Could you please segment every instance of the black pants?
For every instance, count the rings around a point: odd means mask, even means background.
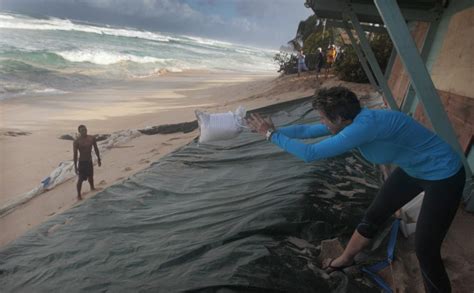
[[[441,180],[424,180],[411,177],[400,168],[396,168],[386,181],[367,211],[364,218],[357,228],[358,232],[366,238],[373,238],[380,225],[386,222],[391,215],[421,192],[425,191],[424,197],[416,227],[415,242],[416,253],[427,292],[451,292],[450,282],[441,258],[440,250],[442,243],[459,206],[465,183],[465,172],[464,167],[451,177]]]
[[[79,179],[81,181],[83,181],[88,180],[88,179],[93,177],[93,162],[91,161],[79,161],[78,167]]]

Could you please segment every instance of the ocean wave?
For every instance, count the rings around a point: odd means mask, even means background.
[[[40,65],[48,68],[52,67],[56,68],[65,66],[67,61],[62,57],[55,53],[42,50],[38,51],[9,50],[7,51],[0,52],[0,72],[1,72],[7,69],[25,69],[25,66]]]
[[[0,100],[21,95],[56,94],[64,93],[85,86],[115,80],[122,80],[130,78],[143,78],[162,75],[171,72],[176,73],[192,69],[206,69],[205,67],[191,66],[181,61],[172,59],[136,56],[95,50],[96,51],[76,51],[52,53],[48,52],[16,52],[0,53]]]
[[[13,16],[9,15],[0,14],[0,19],[4,19],[11,20],[15,19]]]
[[[4,60],[0,59],[0,81],[6,79],[20,79],[21,75],[33,76],[43,75],[51,73],[52,71],[40,65],[36,64],[32,64],[26,60],[6,59]]]
[[[39,89],[33,90],[33,93],[40,94],[62,94],[67,93],[69,92],[53,88],[46,88],[42,89]]]
[[[36,18],[18,14],[0,13],[0,95],[9,96],[26,93],[36,95],[49,89],[55,89],[72,92],[85,86],[103,85],[108,82],[162,75],[168,72],[179,72],[191,70],[238,72],[275,72],[277,68],[272,59],[271,50],[257,48],[199,37],[170,34],[166,36],[162,34],[124,27],[114,27],[56,18]],[[3,88],[6,83],[10,85]]]
[[[209,39],[191,36],[182,36],[185,38],[193,41],[196,43],[206,45],[216,46],[229,47],[234,46],[234,44],[227,42]]]
[[[68,62],[58,55],[51,53],[31,53],[31,56],[24,52],[19,55],[23,58],[17,58],[7,59],[0,54],[0,100],[12,97],[26,95],[59,94],[89,85],[93,85],[98,83],[99,79],[103,80],[107,79],[110,73],[99,76],[86,73],[93,70],[83,66],[81,68],[68,66]],[[47,55],[44,59],[40,59],[39,55]]]
[[[169,73],[179,73],[188,70],[192,69],[188,67],[181,68],[175,67],[167,67],[165,68],[156,68],[145,73],[141,73],[131,74],[130,77],[137,79],[149,78],[150,77],[163,75]]]
[[[0,29],[31,30],[53,30],[72,31],[76,31],[104,35],[108,35],[120,37],[137,38],[163,42],[169,42],[173,37],[162,35],[158,33],[154,32],[134,30],[133,29],[119,28],[102,27],[89,24],[83,24],[75,23],[70,20],[66,19],[53,18],[45,19],[19,18],[6,14],[0,14]]]
[[[119,37],[136,38],[167,43],[171,41],[209,48],[218,49],[232,49],[242,46],[228,42],[187,35],[178,36],[164,35],[158,32],[154,32],[139,30],[132,28],[104,27],[96,24],[77,22],[66,19],[53,18],[43,19],[35,19],[24,16],[5,14],[0,13],[0,29],[31,30],[49,30],[72,31],[91,33],[102,35],[107,35]],[[254,48],[241,48],[240,53],[253,53],[261,51],[266,49]]]
[[[127,61],[138,63],[163,63],[168,62],[174,59],[158,58],[147,56],[139,56],[128,54],[118,53],[112,52],[108,52],[101,50],[92,50],[76,50],[70,51],[54,52],[63,58],[71,62],[88,62],[100,65],[109,65]]]
[[[6,83],[4,82],[0,87],[0,101],[20,96],[33,95],[37,96],[46,95],[56,95],[68,93],[69,92],[58,89],[49,87],[44,88],[39,84],[12,82]]]

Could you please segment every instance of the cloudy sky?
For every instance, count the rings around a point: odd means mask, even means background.
[[[131,26],[149,30],[199,36],[257,46],[276,49],[294,37],[299,21],[305,19],[312,14],[311,10],[304,7],[304,0],[0,0],[0,11],[4,11],[37,15],[45,15],[106,24]]]

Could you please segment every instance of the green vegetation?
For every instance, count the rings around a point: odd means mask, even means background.
[[[295,50],[299,50],[303,49],[306,56],[306,64],[310,70],[314,70],[317,60],[317,50],[319,47],[323,49],[323,53],[325,53],[329,45],[334,44],[340,48],[340,54],[334,66],[334,73],[342,80],[363,83],[368,82],[367,77],[361,66],[355,51],[351,45],[344,44],[340,34],[340,29],[326,25],[325,27],[322,20],[318,21],[317,16],[313,15],[299,24],[295,39],[288,42]],[[373,33],[369,33],[367,37],[378,62],[384,72],[393,47],[391,41],[387,34]],[[274,56],[274,60],[281,66],[279,72],[286,74],[291,74],[296,72],[296,64],[297,60],[295,55],[290,53],[281,51]]]
[[[361,83],[367,83],[368,79],[360,63],[355,51],[351,45],[346,45],[344,48],[344,58],[335,64],[334,70],[338,77],[343,80]],[[368,35],[369,42],[377,60],[383,72],[385,71],[392,49],[392,44],[388,34],[376,34],[372,33]]]

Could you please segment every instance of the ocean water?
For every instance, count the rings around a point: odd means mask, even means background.
[[[189,70],[244,72],[276,72],[276,67],[272,59],[276,51],[251,47],[214,40],[182,35],[168,34],[155,31],[146,31],[133,28],[102,25],[55,18],[36,18],[29,16],[0,12],[0,99],[29,94],[50,94],[67,92],[85,86],[103,84],[109,81],[157,76],[167,72],[181,72]]]

